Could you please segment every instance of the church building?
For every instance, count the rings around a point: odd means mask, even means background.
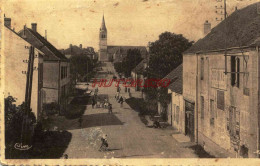
[[[148,54],[147,50],[145,46],[108,46],[107,43],[107,37],[108,37],[107,33],[107,29],[105,23],[104,14],[103,17],[102,22],[99,34],[99,49],[98,60],[104,62],[112,61],[115,62],[120,62],[124,58],[127,56],[127,51],[131,49],[139,49],[143,58],[147,58],[146,57]]]

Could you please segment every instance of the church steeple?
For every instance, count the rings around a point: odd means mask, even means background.
[[[103,17],[101,26],[100,30],[103,31],[101,30],[106,31],[107,31],[105,23],[104,15],[103,13]]]
[[[100,28],[99,37],[99,60],[102,61],[108,61],[107,48],[107,31],[105,23],[104,15],[103,13],[102,23]]]

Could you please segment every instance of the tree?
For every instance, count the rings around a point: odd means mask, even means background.
[[[156,41],[151,43],[150,50],[149,68],[147,70],[145,74],[147,78],[152,78],[161,79],[163,78],[169,73],[182,63],[183,59],[182,58],[182,53],[190,47],[192,46],[193,42],[192,40],[191,42],[180,34],[176,34],[169,32],[165,32],[159,35],[159,40]],[[154,102],[154,100],[157,100],[165,109],[170,100],[170,96],[168,95],[167,88],[160,88],[148,87],[143,90],[146,94],[148,102],[149,101]]]
[[[123,68],[123,72],[125,76],[126,77],[130,77],[131,75],[131,71],[141,62],[143,58],[142,59],[141,53],[139,49],[129,49],[127,52],[127,56],[123,59],[122,64]]]
[[[70,59],[70,70],[72,79],[75,80],[78,78],[83,78],[89,73],[93,71],[94,65],[95,65],[93,60],[86,56],[82,54],[80,55],[72,56]]]
[[[5,97],[5,139],[6,147],[9,147],[14,145],[14,143],[21,141],[21,137],[23,129],[25,122],[24,118],[25,118],[26,115],[28,120],[29,119],[30,120],[27,127],[29,128],[32,127],[33,124],[36,123],[36,118],[34,114],[31,109],[27,109],[25,106],[25,103],[24,103],[17,107],[13,104],[15,101],[14,97],[10,96],[9,95],[6,99]]]
[[[176,34],[169,32],[164,32],[159,36],[159,40],[156,41],[151,43],[150,50],[150,55],[149,68],[150,76],[154,78],[155,77],[160,79],[164,77],[179,65],[182,63],[182,53],[190,47],[193,43],[193,41],[191,42],[180,34]]]

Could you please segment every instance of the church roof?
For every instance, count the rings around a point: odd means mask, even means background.
[[[99,30],[103,30],[107,31],[105,23],[104,15],[103,14],[102,24],[101,25],[101,29]]]
[[[260,35],[260,14],[257,13],[257,3],[255,3],[232,13],[232,14],[214,28],[211,31],[207,36],[202,39],[198,40],[193,46],[188,49],[185,53],[195,53],[207,51],[212,51],[222,49],[235,47],[250,46],[251,44],[255,44],[255,42]]]

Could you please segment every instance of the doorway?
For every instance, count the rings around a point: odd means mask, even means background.
[[[194,130],[194,106],[195,104],[188,101],[185,101],[185,135],[189,136],[191,141],[193,142],[195,141]]]

